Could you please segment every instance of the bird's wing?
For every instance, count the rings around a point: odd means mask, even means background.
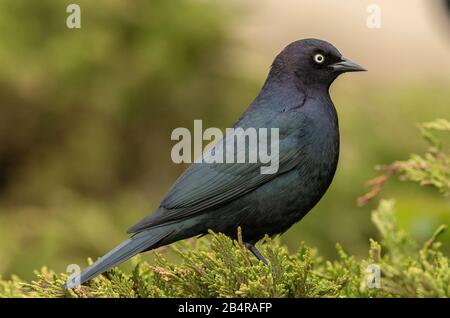
[[[209,208],[229,202],[253,190],[263,184],[290,170],[300,163],[302,159],[302,146],[298,145],[298,140],[302,140],[302,129],[291,129],[289,133],[280,132],[279,141],[279,170],[273,174],[261,174],[260,167],[267,165],[260,163],[193,163],[179,178],[163,199],[160,208],[154,213],[146,217],[128,230],[129,233],[135,233],[154,226],[183,219],[204,211]],[[294,119],[291,115],[285,114],[295,120],[302,120],[302,116],[294,115]],[[305,147],[308,142],[302,142]]]

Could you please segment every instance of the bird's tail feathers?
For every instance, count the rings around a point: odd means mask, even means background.
[[[157,244],[163,239],[173,232],[165,227],[159,227],[157,228],[145,230],[136,234],[113,249],[94,263],[85,269],[78,275],[70,279],[64,286],[66,288],[74,288],[88,281],[139,253],[150,249]]]

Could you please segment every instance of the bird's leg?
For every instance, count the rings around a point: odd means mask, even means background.
[[[247,248],[253,253],[256,258],[262,262],[267,266],[268,266],[268,262],[262,255],[256,247],[252,244],[248,243],[244,243]]]

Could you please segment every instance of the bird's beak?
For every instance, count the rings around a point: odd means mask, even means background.
[[[341,73],[348,72],[352,72],[367,71],[366,69],[354,62],[349,59],[345,58],[342,58],[342,60],[331,65],[334,71]]]

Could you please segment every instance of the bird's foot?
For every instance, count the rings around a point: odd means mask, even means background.
[[[267,266],[269,265],[268,262],[254,245],[249,243],[244,243],[246,247],[250,250],[255,257],[262,262]]]

